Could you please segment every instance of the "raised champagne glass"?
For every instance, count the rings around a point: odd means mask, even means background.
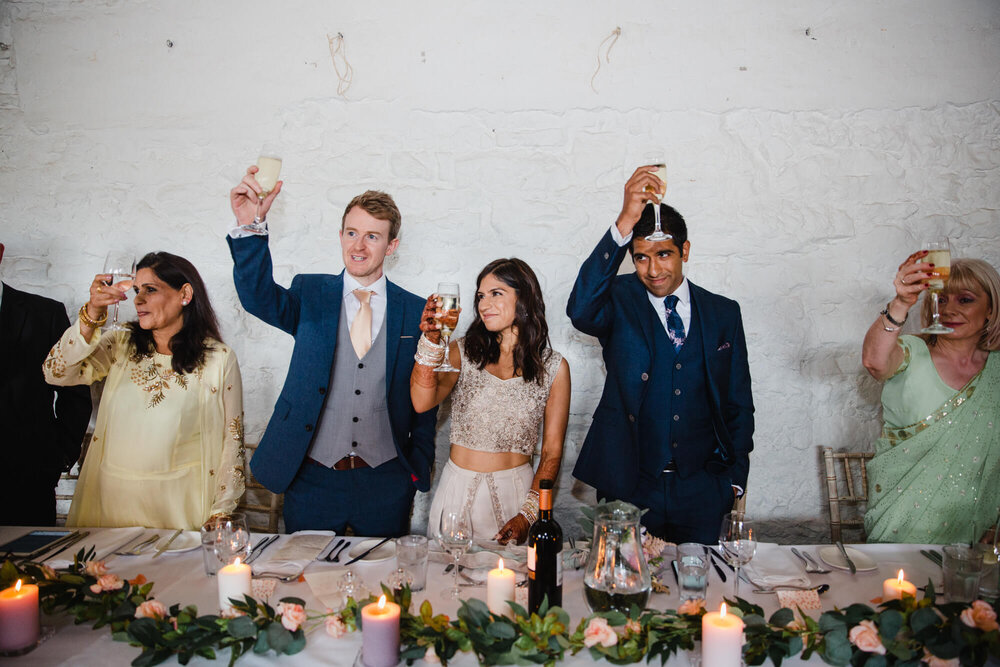
[[[929,253],[923,258],[923,262],[935,264],[932,270],[935,274],[926,280],[929,286],[927,291],[932,307],[932,323],[920,332],[926,334],[945,334],[953,332],[952,329],[940,323],[939,302],[939,296],[949,278],[951,260],[950,245],[947,237],[934,237],[924,242],[922,249]]]
[[[251,224],[243,226],[243,230],[257,234],[267,234],[267,229],[262,219],[261,210],[263,201],[274,189],[279,179],[282,163],[282,158],[277,156],[277,151],[266,145],[262,150],[257,162],[258,170],[255,177],[262,190],[257,196],[257,212],[254,220]]]
[[[434,368],[434,372],[456,372],[460,371],[451,365],[449,350],[450,339],[458,323],[460,302],[459,287],[457,283],[443,283],[438,284],[437,296],[441,301],[441,308],[442,314],[438,320],[441,325],[441,336],[445,351],[444,357],[441,364]]]
[[[644,191],[653,195],[649,202],[653,206],[655,223],[654,231],[649,235],[645,237],[645,240],[652,242],[666,241],[672,239],[672,235],[663,232],[661,226],[660,203],[659,196],[652,186],[646,186]],[[662,163],[652,165],[655,170],[654,174],[663,184],[665,190],[667,179],[666,165]]]
[[[108,253],[104,266],[104,273],[110,275],[111,279],[105,284],[114,286],[126,292],[133,287],[136,270],[136,260],[134,254],[113,251]],[[114,307],[113,322],[107,329],[115,331],[124,331],[128,328],[118,322],[119,312],[119,303],[115,302]]]

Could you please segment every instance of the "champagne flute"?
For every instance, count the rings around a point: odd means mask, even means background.
[[[954,330],[940,323],[939,304],[939,295],[943,290],[950,274],[950,265],[951,261],[950,246],[947,236],[937,236],[924,241],[922,249],[929,252],[921,261],[934,264],[933,271],[938,275],[930,277],[927,281],[928,285],[928,298],[932,299],[932,323],[920,332],[926,334],[945,334],[953,332]]]
[[[655,223],[655,228],[652,234],[645,237],[645,240],[652,242],[664,241],[672,239],[672,235],[663,232],[661,226],[660,201],[657,194],[652,186],[645,186],[644,191],[653,195],[649,202],[653,206]],[[666,165],[662,163],[652,165],[655,169],[654,175],[663,182],[664,188],[666,188],[667,178]]]
[[[108,253],[105,261],[103,273],[111,275],[110,281],[106,281],[106,285],[113,285],[127,292],[133,286],[136,270],[136,260],[134,254],[113,251]],[[115,302],[114,307],[113,323],[107,328],[114,331],[124,331],[128,328],[118,322],[119,310],[119,303]]]
[[[215,553],[220,562],[226,565],[231,564],[238,556],[241,562],[246,562],[251,550],[251,536],[247,523],[245,515],[241,513],[234,513],[220,519],[215,528],[214,547]]]
[[[447,600],[458,599],[460,595],[458,583],[458,577],[461,557],[473,544],[473,533],[471,517],[467,509],[460,508],[451,510],[445,509],[440,516],[438,532],[438,538],[443,548],[451,554],[454,560],[453,575],[453,584],[451,588],[441,592],[441,597]]]
[[[261,210],[263,201],[274,189],[278,181],[283,160],[277,156],[277,151],[265,144],[257,161],[258,172],[254,176],[261,188],[261,192],[257,196],[257,212],[254,220],[251,224],[242,226],[243,230],[257,234],[267,234],[267,229],[262,219]]]
[[[740,567],[750,563],[755,553],[757,545],[757,532],[754,522],[746,518],[744,512],[731,512],[724,516],[720,530],[720,546],[722,547],[723,555],[729,564],[733,566],[735,571],[734,584],[734,596],[738,598],[738,593],[740,574]]]
[[[450,338],[458,324],[460,302],[459,287],[458,283],[447,283],[443,282],[438,284],[437,295],[442,303],[441,308],[442,314],[439,320],[441,327],[441,335],[445,350],[444,357],[441,364],[434,368],[434,372],[460,372],[451,365],[449,351]]]

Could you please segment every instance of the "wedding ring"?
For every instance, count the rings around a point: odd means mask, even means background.
[[[100,286],[98,286],[97,291],[98,293],[102,293],[102,287]]]
[[[900,281],[903,285],[907,285],[907,282],[903,279],[901,277]]]

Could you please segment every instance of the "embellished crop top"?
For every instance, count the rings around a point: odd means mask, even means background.
[[[451,443],[477,451],[494,452],[511,452],[532,456],[538,443],[548,397],[562,358],[562,354],[550,349],[544,365],[542,382],[528,382],[517,376],[503,381],[467,359],[464,349],[464,338],[456,342],[461,355],[461,368],[459,378],[452,393]]]

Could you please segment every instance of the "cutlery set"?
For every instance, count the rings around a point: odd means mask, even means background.
[[[845,560],[848,567],[852,575],[857,573],[857,568],[855,564],[851,559],[848,554],[842,542],[838,540],[836,544],[841,554]]]
[[[339,563],[341,554],[351,543],[343,538],[341,538],[330,550],[327,554],[324,560],[327,562],[332,562]]]
[[[807,573],[828,574],[832,571],[822,567],[807,553],[800,552],[796,547],[791,547],[791,552],[803,562]]]
[[[941,567],[943,563],[943,558],[940,552],[933,550],[920,550],[920,554],[940,567]]]
[[[266,549],[271,545],[278,540],[279,536],[277,534],[272,536],[264,537],[252,549],[246,560],[246,564],[252,564],[263,552]]]

